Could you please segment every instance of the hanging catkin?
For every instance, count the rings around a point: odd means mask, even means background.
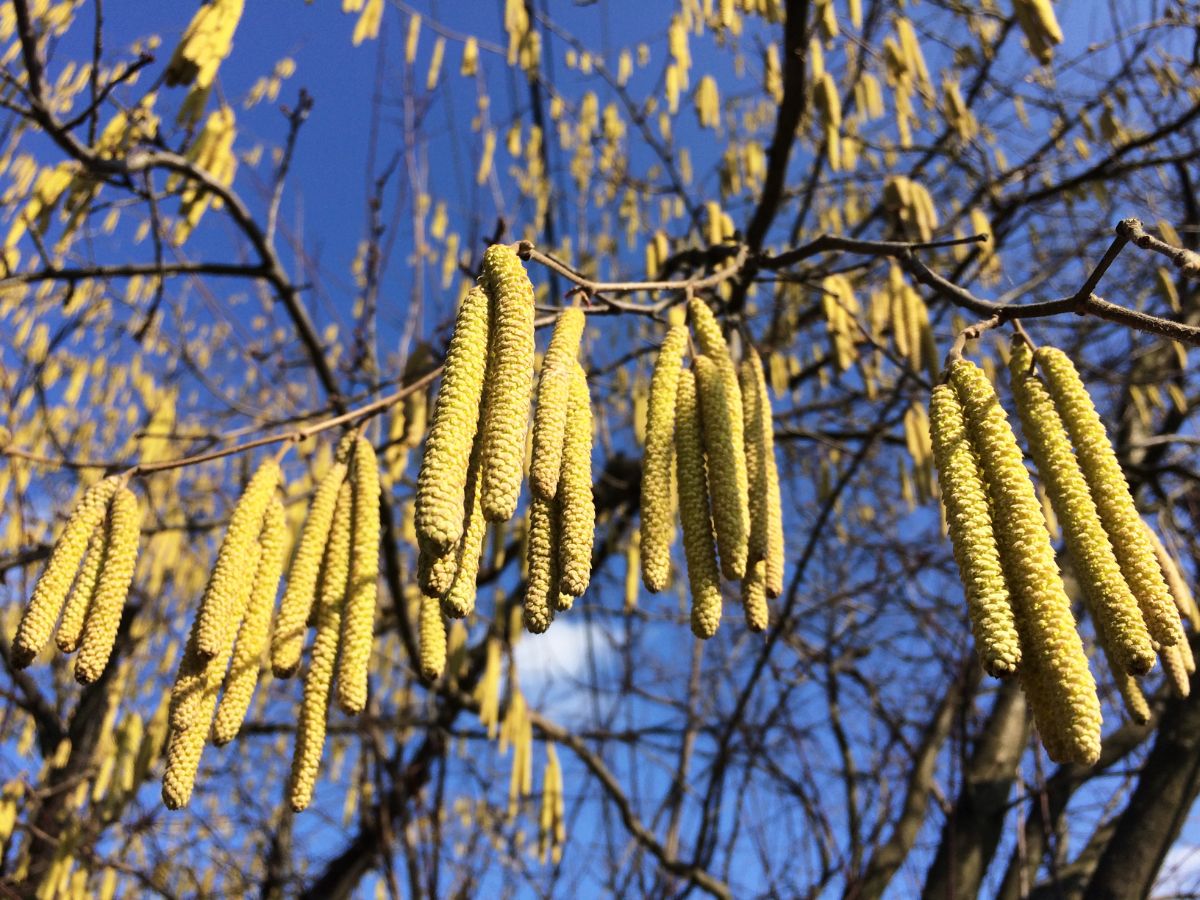
[[[297,813],[307,808],[311,799],[324,747],[330,690],[337,658],[342,616],[351,551],[352,495],[350,484],[346,482],[341,486],[323,565],[322,591],[317,610],[317,628],[308,671],[305,678],[302,704],[298,721],[289,790],[290,807]]]
[[[1176,640],[1175,622],[1178,616],[1150,542],[1103,424],[1070,358],[1056,348],[1042,347],[1034,353],[1049,392],[1075,447],[1079,463],[1125,579],[1137,600],[1151,637],[1163,646],[1171,646]]]
[[[680,515],[692,602],[691,627],[695,636],[707,639],[715,634],[720,622],[722,601],[707,487],[704,452],[695,376],[691,370],[684,370],[680,376],[677,397],[675,443]]]
[[[441,556],[461,538],[464,520],[464,495],[469,460],[477,429],[487,361],[491,303],[483,286],[475,286],[468,292],[461,305],[445,359],[441,389],[438,394],[418,478],[415,511],[416,532],[422,545],[428,545],[432,557]]]
[[[553,499],[556,495],[562,463],[565,431],[569,422],[571,380],[577,357],[585,320],[584,310],[579,307],[571,307],[560,313],[542,365],[533,430],[533,446],[530,470],[531,490],[544,499]]]
[[[252,570],[247,563],[262,527],[266,510],[280,482],[281,474],[279,463],[274,459],[266,459],[250,480],[232,513],[227,532],[219,550],[216,562],[200,604],[196,650],[205,658],[215,658],[234,638],[231,622],[239,621],[244,614],[244,607],[238,608],[235,598],[248,596],[240,587],[251,577]]]
[[[422,594],[420,601],[418,646],[420,675],[428,681],[433,681],[440,677],[445,667],[447,651],[447,640],[445,624],[441,607],[437,598]]]
[[[1197,608],[1192,591],[1174,559],[1156,533],[1149,525],[1144,523],[1145,529],[1163,573],[1173,600],[1181,617],[1191,622],[1194,630],[1200,628],[1200,612]],[[63,630],[60,625],[60,635]]]
[[[299,666],[306,628],[313,606],[322,562],[340,490],[348,469],[345,459],[336,459],[319,484],[308,512],[288,575],[287,585],[275,626],[272,642],[272,670],[277,678],[287,678],[294,674]]]
[[[934,387],[929,408],[930,430],[941,495],[956,562],[961,577],[977,650],[985,671],[996,677],[1011,675],[1018,669],[1021,656],[1019,640],[988,507],[986,488],[966,432],[962,409],[954,388],[945,384]]]
[[[137,499],[130,489],[122,484],[113,497],[106,526],[108,533],[102,565],[86,618],[83,638],[75,668],[75,678],[82,684],[91,684],[100,678],[110,658],[135,567],[140,535],[140,519]]]
[[[455,554],[453,570],[448,586],[441,595],[441,606],[444,613],[451,618],[464,618],[474,611],[479,566],[487,524],[483,513],[479,479],[480,475],[481,456],[477,447],[472,456],[466,496],[468,516],[463,536]]]
[[[352,546],[337,677],[338,703],[344,711],[354,716],[366,707],[368,688],[368,674],[373,638],[378,572],[380,525],[379,513],[380,483],[374,446],[360,434],[354,444],[350,482],[352,486]]]
[[[582,596],[590,581],[595,523],[595,510],[592,486],[592,449],[593,423],[587,379],[582,367],[575,363],[570,385],[569,412],[561,461],[561,478],[558,494],[560,522],[559,556],[560,592],[572,596]]]
[[[534,330],[534,292],[523,264],[513,248],[503,245],[492,245],[484,254],[482,280],[492,302],[494,320],[489,347],[486,383],[486,414],[483,420],[482,497],[485,516],[489,521],[506,521],[514,515],[520,494],[535,355]]]
[[[12,662],[15,668],[25,668],[34,660],[51,635],[93,533],[103,520],[110,501],[120,485],[120,478],[113,476],[99,481],[87,490],[70,516],[62,533],[55,544],[46,567],[36,585],[29,603],[22,616],[12,646]]]
[[[647,589],[653,593],[664,590],[670,582],[670,550],[674,541],[675,527],[671,496],[677,390],[683,355],[687,345],[687,326],[680,323],[669,330],[659,350],[650,383],[647,413],[640,507],[640,550],[642,579]]]
[[[766,560],[760,559],[748,563],[747,572],[741,584],[741,598],[747,627],[753,632],[761,632],[767,627],[769,619],[769,611],[766,592]]]
[[[557,594],[558,574],[558,551],[557,544],[558,516],[557,501],[546,501],[535,496],[530,503],[526,554],[527,566],[527,586],[524,600],[523,619],[526,630],[532,633],[544,633],[554,619],[554,607],[552,603],[552,594]]]
[[[745,473],[745,460],[740,407],[735,411],[728,389],[730,383],[716,362],[706,356],[696,356],[693,365],[697,384],[703,443],[706,451],[708,487],[722,572],[727,578],[738,579],[744,575],[747,561],[749,515],[748,491],[744,490],[737,475],[738,467]]]
[[[1143,675],[1153,667],[1155,653],[1137,602],[1124,579],[1062,422],[1044,385],[1031,370],[1033,357],[1031,349],[1023,340],[1014,340],[1010,359],[1010,371],[1013,393],[1024,432],[1040,477],[1062,529],[1067,549],[1075,563],[1081,585],[1089,600],[1089,607],[1098,620],[1109,642],[1109,648],[1119,666],[1131,674]]]
[[[749,347],[739,370],[739,379],[742,396],[750,495],[750,529],[748,557],[751,562],[760,556],[765,559],[764,589],[767,597],[779,597],[783,588],[784,546],[780,488],[774,448],[773,417],[764,373],[759,354]]]
[[[74,585],[69,593],[55,637],[57,646],[64,652],[71,653],[77,649],[83,633],[84,622],[91,604],[105,556],[110,530],[107,517],[92,533],[84,560]]]
[[[261,550],[246,614],[238,631],[230,669],[226,675],[213,729],[213,740],[218,745],[224,745],[237,736],[256,687],[262,654],[267,645],[271,619],[286,554],[287,534],[286,514],[281,500],[276,496],[268,508],[259,542]]]
[[[1091,765],[1099,758],[1101,717],[1096,687],[1073,618],[1039,502],[1007,418],[985,373],[972,363],[961,359],[950,367],[950,378],[962,407],[966,429],[989,491],[996,540],[1020,638],[1022,683],[1030,685],[1035,720],[1054,761]]]
[[[1160,648],[1159,658],[1162,663],[1166,678],[1171,687],[1173,693],[1180,698],[1187,698],[1190,694],[1190,678],[1178,645]]]

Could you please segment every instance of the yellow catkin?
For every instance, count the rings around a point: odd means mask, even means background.
[[[1164,672],[1174,694],[1184,699],[1190,695],[1190,678],[1178,645],[1160,648],[1159,658],[1162,663]]]
[[[722,601],[707,487],[704,453],[695,374],[690,370],[683,370],[678,384],[675,437],[676,461],[680,516],[692,600],[691,626],[695,636],[707,639],[715,634],[720,622]]]
[[[264,516],[281,478],[280,464],[274,459],[266,459],[251,478],[232,513],[227,532],[219,550],[216,563],[201,601],[197,637],[197,650],[203,657],[212,658],[233,642],[234,635],[229,623],[241,620],[245,608],[237,608],[235,598],[249,595],[240,589],[241,584],[253,577],[247,563],[262,527]]]
[[[140,535],[140,519],[137,498],[127,487],[122,486],[112,498],[107,527],[109,533],[103,562],[85,624],[84,634],[75,668],[75,679],[83,684],[91,684],[98,680],[108,663],[120,623],[125,602],[134,572]]]
[[[206,689],[201,696],[201,716],[205,721],[204,725],[198,724],[186,729],[171,729],[169,737],[166,756],[167,760],[163,778],[162,795],[165,804],[169,809],[178,810],[187,805],[193,791],[199,764],[208,735],[207,720],[211,715],[216,696],[215,690]]]
[[[12,663],[17,668],[28,667],[51,636],[93,532],[101,524],[110,501],[119,486],[118,477],[110,477],[98,482],[87,490],[70,516],[62,533],[55,544],[46,567],[36,585],[29,603],[22,616],[12,646]]]
[[[289,801],[293,810],[300,813],[311,801],[325,741],[329,697],[337,656],[351,545],[352,493],[348,482],[341,487],[325,557],[321,596],[317,612],[317,627],[309,667],[304,684],[303,698],[298,722],[289,789]]]
[[[680,323],[669,330],[659,350],[651,379],[648,402],[640,502],[640,547],[642,580],[648,590],[654,593],[664,590],[670,582],[670,555],[675,533],[674,511],[672,507],[671,484],[674,455],[674,437],[677,389],[684,352],[687,346],[687,326]]]
[[[736,474],[740,468],[744,479],[746,466],[740,409],[735,410],[728,389],[731,383],[718,364],[707,356],[698,356],[694,361],[704,446],[706,451],[709,493],[722,574],[734,580],[745,575],[749,532],[749,513],[748,494]]]
[[[415,508],[415,525],[420,543],[430,546],[432,557],[443,556],[461,537],[464,519],[464,495],[469,460],[477,429],[488,354],[490,303],[484,287],[476,286],[469,291],[461,304],[445,359],[441,389],[438,394],[418,478]]]
[[[523,620],[526,630],[532,633],[544,633],[553,621],[555,608],[552,602],[552,594],[557,592],[553,587],[559,581],[557,570],[558,562],[557,541],[558,518],[556,501],[546,501],[535,496],[530,502],[526,554],[528,574],[523,613]]]
[[[741,598],[747,626],[751,631],[761,632],[768,626],[769,612],[766,591],[766,576],[767,564],[765,559],[759,559],[748,563],[747,572],[741,584]]]
[[[1070,357],[1055,348],[1041,347],[1035,357],[1056,407],[1070,436],[1093,499],[1125,579],[1137,600],[1151,637],[1163,646],[1170,646],[1177,638],[1175,623],[1178,616],[1153,549],[1104,426]]]
[[[230,669],[226,675],[213,729],[213,741],[222,746],[234,739],[239,731],[257,685],[262,654],[267,645],[272,614],[285,560],[287,537],[286,515],[282,502],[276,496],[268,509],[259,541],[261,552],[245,617],[238,632]]]
[[[449,590],[457,571],[461,542],[450,546],[443,554],[437,555],[427,547],[419,548],[417,565],[418,585],[425,594],[436,597],[441,597]]]
[[[368,690],[368,675],[373,639],[377,589],[380,531],[380,482],[375,452],[371,442],[361,435],[355,441],[352,460],[351,480],[353,501],[351,558],[337,676],[338,703],[343,710],[352,715],[361,712],[366,706]]]
[[[437,598],[422,595],[420,603],[419,620],[419,664],[421,676],[430,682],[440,677],[445,667],[447,652],[447,637],[443,613]]]
[[[272,642],[272,668],[275,676],[281,678],[291,677],[299,667],[306,628],[314,602],[321,565],[332,523],[340,489],[347,472],[347,464],[336,460],[318,486],[306,518],[288,576],[287,585],[275,626]]]
[[[110,530],[106,519],[92,533],[81,569],[67,599],[55,638],[57,646],[64,652],[69,653],[77,650],[83,633],[84,622],[94,594],[106,550]]]
[[[450,583],[441,596],[441,606],[444,613],[451,618],[464,618],[474,611],[479,566],[487,524],[483,513],[481,492],[479,488],[480,466],[480,454],[477,449],[472,456],[466,496],[468,515],[463,536],[457,550]]]
[[[755,470],[749,479],[751,504],[750,539],[748,555],[751,562],[761,554],[766,561],[764,586],[767,597],[778,597],[783,591],[784,541],[780,487],[774,445],[773,416],[763,368],[758,352],[750,348],[739,369],[746,435],[747,463],[749,467],[751,444],[755,449]]]
[[[572,596],[581,596],[586,590],[590,579],[595,525],[595,510],[592,485],[592,447],[593,423],[587,379],[582,368],[576,364],[570,387],[570,414],[567,422],[562,457],[559,503],[560,529],[559,554],[560,592]]]
[[[1020,638],[1022,683],[1031,686],[1030,698],[1037,724],[1052,760],[1090,765],[1100,757],[1101,715],[1096,687],[1073,618],[1039,502],[1009,423],[991,384],[984,372],[969,361],[961,360],[952,365],[949,376],[962,406],[968,435],[988,488],[993,516],[993,528]]]
[[[1130,674],[1143,675],[1153,667],[1155,653],[1137,602],[1123,577],[1064,426],[1044,385],[1031,370],[1033,357],[1031,349],[1024,341],[1016,340],[1011,348],[1010,369],[1013,393],[1024,432],[1040,477],[1063,532],[1065,543],[1078,572],[1080,584],[1089,600],[1089,607],[1107,636],[1109,648],[1119,666]]]
[[[1151,715],[1148,703],[1137,679],[1124,668],[1113,653],[1107,636],[1093,611],[1092,615],[1095,626],[1096,639],[1104,655],[1106,663],[1122,701],[1122,705],[1130,719],[1138,724],[1147,724]]]
[[[1156,533],[1149,525],[1145,523],[1145,530],[1149,538],[1180,616],[1187,620],[1191,621],[1193,629],[1200,628],[1200,618],[1192,591],[1174,559]],[[66,617],[64,612],[64,623]]]
[[[1016,672],[1020,661],[1020,645],[988,506],[985,486],[973,451],[968,440],[961,406],[954,388],[949,385],[938,385],[931,395],[929,414],[931,439],[941,494],[955,557],[961,577],[978,653],[985,670],[997,678]]]
[[[483,420],[482,494],[485,517],[490,521],[506,521],[514,514],[519,499],[529,415],[535,353],[534,332],[534,293],[523,264],[513,248],[503,245],[493,245],[484,253],[482,281],[492,301],[494,323],[490,339],[486,385],[486,414]]]
[[[582,308],[572,307],[560,313],[542,365],[533,430],[533,446],[530,470],[531,491],[545,499],[553,499],[556,494],[562,462],[565,430],[568,426],[568,410],[570,403],[571,374],[575,367],[586,316]]]
[[[200,621],[197,615],[190,629],[184,652],[171,693],[169,718],[171,729],[183,730],[193,726],[203,707],[207,691],[216,689],[223,682],[230,653],[223,652],[217,657],[207,660],[196,648]],[[240,580],[237,585],[239,593],[235,599],[238,609],[246,609],[253,587],[253,574],[257,569],[261,551],[257,537],[246,557],[247,568],[251,575]],[[242,620],[241,616],[230,624],[231,630],[236,632]],[[225,650],[232,651],[232,640],[225,644]]]

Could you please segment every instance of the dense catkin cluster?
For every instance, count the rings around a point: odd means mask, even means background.
[[[675,524],[671,498],[671,482],[674,457],[674,439],[677,391],[683,356],[687,346],[688,334],[686,325],[680,324],[671,328],[662,342],[654,367],[649,391],[641,488],[640,558],[643,583],[652,594],[664,590],[670,582],[670,548],[674,541]]]
[[[1109,536],[1122,573],[1138,602],[1151,637],[1163,647],[1176,643],[1178,616],[1153,549],[1104,426],[1070,358],[1059,349],[1044,347],[1036,351],[1035,357],[1049,392],[1069,434],[1105,531]]]
[[[1013,393],[1023,430],[1040,477],[1062,529],[1067,548],[1074,562],[1090,608],[1106,636],[1109,650],[1120,667],[1131,674],[1146,674],[1153,666],[1155,653],[1138,604],[1123,576],[1063,423],[1048,392],[1032,368],[1032,351],[1022,339],[1014,342],[1009,360]]]
[[[380,485],[376,455],[372,443],[359,434],[354,441],[350,479],[352,499],[352,540],[350,566],[337,677],[338,701],[343,710],[352,715],[361,712],[366,706],[368,687],[368,674],[373,638],[377,588],[380,532],[379,506],[380,500]]]
[[[515,514],[520,492],[534,368],[534,304],[533,289],[523,264],[513,248],[503,245],[492,245],[484,254],[482,279],[492,303],[493,321],[487,363],[485,417],[482,423],[482,498],[485,517],[492,522],[506,521]]]
[[[101,527],[112,498],[120,486],[120,478],[110,477],[98,482],[87,490],[70,516],[62,533],[54,545],[48,562],[36,585],[13,638],[12,661],[17,668],[24,668],[31,664],[51,636],[94,532]],[[90,594],[96,578],[94,572],[85,586]]]
[[[967,435],[962,409],[954,386],[945,384],[935,387],[930,400],[929,418],[934,457],[953,550],[962,581],[976,646],[984,668],[991,675],[1001,677],[1015,673],[1020,662],[1020,645],[989,510],[985,485]]]
[[[1096,688],[1075,624],[1041,509],[1011,427],[988,378],[975,364],[959,359],[948,372],[963,410],[965,427],[988,490],[996,541],[1020,641],[1022,680],[1047,751],[1055,761],[1092,765],[1100,755],[1101,714]]]
[[[719,572],[710,513],[703,440],[695,374],[690,370],[683,370],[678,383],[675,440],[676,460],[680,515],[692,602],[691,625],[693,632],[699,637],[707,639],[715,634],[720,623],[722,603]]]

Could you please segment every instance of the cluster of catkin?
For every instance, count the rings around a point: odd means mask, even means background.
[[[113,648],[136,563],[140,529],[138,501],[121,476],[109,476],[90,487],[72,512],[26,607],[12,645],[12,665],[21,669],[31,664],[48,641],[57,623],[56,643],[63,652],[79,651],[75,667],[75,677],[82,685],[97,682],[106,667]]]
[[[688,300],[688,314],[699,352],[693,352],[691,369],[681,367],[690,342],[687,326],[678,324],[669,331],[659,351],[651,379],[641,493],[640,559],[644,584],[652,593],[664,590],[670,581],[674,529],[673,484],[676,489],[692,603],[691,628],[698,637],[709,638],[717,632],[722,612],[721,578],[740,580],[747,625],[758,632],[768,625],[767,597],[778,597],[783,587],[783,529],[778,475],[775,462],[771,409],[760,359],[751,348],[735,366],[720,326],[707,304],[694,296]]]
[[[422,593],[419,621],[419,666],[424,677],[431,680],[441,675],[446,662],[446,617],[463,618],[474,610],[478,571],[487,522],[506,522],[517,510],[523,476],[535,356],[533,288],[519,256],[509,245],[493,245],[485,251],[481,277],[462,300],[444,362],[442,385],[437,398],[418,478],[415,505],[415,527],[419,547],[418,580]]]
[[[964,588],[977,648],[986,671],[998,677],[1019,674],[1047,753],[1054,761],[1094,764],[1100,754],[1101,716],[1097,692],[1056,560],[1045,518],[1011,427],[989,378],[971,362],[959,359],[949,367],[947,382],[934,388],[929,411],[931,439],[948,527]],[[1133,677],[1149,672],[1158,653],[1167,670],[1191,667],[1188,644],[1149,530],[1140,518],[1105,429],[1071,360],[1059,350],[1044,347],[1035,352],[1018,338],[1009,357],[1012,391],[1031,454],[1059,524],[1100,642],[1133,717],[1144,722],[1149,712]]]

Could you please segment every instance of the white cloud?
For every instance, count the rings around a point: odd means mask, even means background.
[[[1200,885],[1200,845],[1190,844],[1177,844],[1169,850],[1152,892],[1152,897],[1163,898],[1186,896],[1193,896]]]
[[[599,625],[560,616],[543,635],[523,634],[514,651],[516,665],[522,690],[533,707],[552,718],[563,720],[587,715],[589,711],[589,693],[587,685],[592,667],[603,677],[607,673],[613,653]]]

